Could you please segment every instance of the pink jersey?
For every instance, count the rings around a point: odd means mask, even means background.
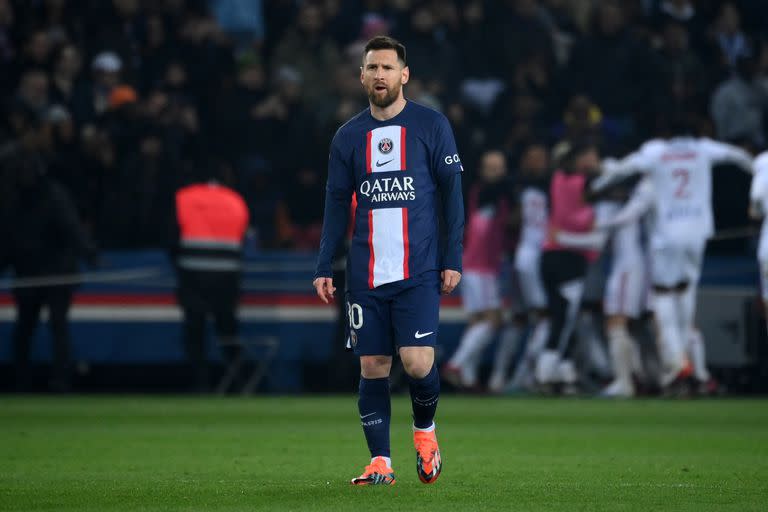
[[[594,224],[594,212],[592,207],[584,201],[583,197],[586,181],[585,174],[568,174],[562,171],[555,171],[550,187],[550,212],[548,224],[550,233],[544,243],[543,250],[550,250],[573,249],[557,242],[550,234],[556,231],[579,233],[591,231]],[[586,250],[574,249],[583,254],[590,261],[597,260],[598,254],[595,250]]]
[[[468,219],[466,224],[464,246],[463,262],[464,270],[496,274],[500,272],[503,254],[505,247],[505,226],[510,213],[510,209],[507,200],[502,198],[494,203],[481,207],[477,206],[479,191],[479,187],[475,186],[470,192],[468,208]]]

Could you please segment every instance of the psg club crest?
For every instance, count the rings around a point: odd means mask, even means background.
[[[355,347],[357,344],[358,339],[357,334],[354,330],[350,330],[350,343],[352,347]]]
[[[388,138],[384,138],[379,141],[378,148],[381,154],[387,154],[391,152],[394,146],[392,140]]]

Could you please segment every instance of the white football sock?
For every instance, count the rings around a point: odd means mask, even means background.
[[[413,425],[412,428],[414,432],[433,432],[435,429],[435,425],[434,421],[433,421],[430,427],[424,428],[418,428]]]
[[[520,336],[520,327],[510,323],[502,332],[497,350],[495,354],[493,368],[490,382],[499,383],[505,383],[507,372],[512,358],[515,354]]]
[[[608,327],[607,333],[609,340],[609,347],[615,381],[629,388],[633,388],[633,384],[631,376],[632,370],[633,348],[634,341],[624,325]]]
[[[711,377],[706,365],[706,354],[703,337],[701,333],[698,329],[692,329],[689,336],[688,352],[693,369],[694,377],[701,382],[707,382]]]
[[[691,334],[694,328],[695,318],[697,285],[693,283],[687,286],[685,290],[680,295],[680,299],[679,320],[682,334],[685,346],[687,346],[691,338]]]
[[[579,278],[564,283],[559,286],[559,292],[566,300],[568,304],[567,307],[565,321],[559,337],[557,350],[563,354],[567,354],[569,350],[572,336],[576,327],[579,314],[580,305],[584,287],[584,278]]]
[[[511,379],[510,386],[514,388],[529,387],[533,384],[533,372],[538,356],[545,348],[549,335],[549,321],[545,318],[540,318],[537,322],[527,341],[525,352],[522,358],[519,362]]]
[[[379,457],[374,457],[371,459],[371,463],[373,463],[375,459],[380,457],[383,458],[386,462],[388,468],[392,468],[391,459],[390,457],[379,456]]]
[[[540,318],[537,322],[532,333],[526,352],[526,356],[534,360],[545,347],[550,333],[550,321],[546,318]]]
[[[477,369],[484,350],[493,338],[494,331],[492,322],[486,321],[482,321],[470,326],[464,333],[461,339],[459,347],[450,360],[449,364],[461,369],[463,384],[467,386],[475,385],[477,378]]]
[[[684,340],[680,328],[680,315],[679,311],[682,305],[679,294],[671,293],[654,294],[653,303],[654,313],[659,333],[658,342],[659,352],[666,375],[664,375],[662,385],[667,385],[685,365],[684,349]]]

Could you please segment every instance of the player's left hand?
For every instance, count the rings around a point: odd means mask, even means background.
[[[441,272],[441,277],[442,283],[441,290],[442,294],[447,295],[451,293],[456,287],[459,283],[461,279],[461,273],[454,270],[445,270]]]

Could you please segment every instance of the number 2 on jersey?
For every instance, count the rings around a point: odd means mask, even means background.
[[[690,173],[688,169],[682,168],[677,168],[672,171],[673,178],[677,181],[677,185],[675,189],[674,197],[684,199],[689,197],[689,192],[687,187],[690,180]]]

